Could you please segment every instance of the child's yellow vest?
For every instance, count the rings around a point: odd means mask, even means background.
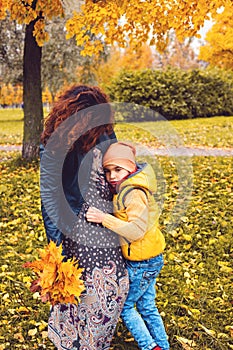
[[[134,261],[139,261],[149,259],[158,255],[162,253],[165,247],[165,239],[158,226],[158,221],[159,217],[158,208],[154,198],[150,191],[135,184],[135,179],[138,175],[135,175],[134,180],[134,184],[127,184],[127,180],[123,183],[125,184],[118,194],[114,195],[113,201],[114,211],[115,216],[122,220],[127,221],[126,209],[124,205],[124,199],[128,192],[136,188],[141,190],[145,192],[148,198],[149,216],[147,230],[144,236],[140,239],[133,242],[130,242],[123,237],[120,237],[120,242],[122,249],[123,255],[126,259]]]

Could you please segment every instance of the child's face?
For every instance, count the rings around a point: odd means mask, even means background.
[[[105,176],[106,174],[106,179],[110,184],[114,186],[115,184],[125,178],[126,176],[130,174],[131,173],[127,170],[121,167],[114,165],[109,165],[105,167],[104,166]]]

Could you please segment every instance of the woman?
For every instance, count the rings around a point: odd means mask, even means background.
[[[128,278],[118,241],[118,236],[101,225],[87,222],[86,213],[90,206],[97,206],[106,212],[112,212],[111,194],[105,181],[102,165],[102,157],[109,145],[116,141],[112,123],[112,113],[106,96],[99,88],[82,85],[78,85],[67,90],[58,100],[49,115],[41,139],[41,184],[42,212],[48,241],[53,240],[58,244],[62,243],[64,255],[68,258],[76,257],[79,261],[79,267],[84,269],[83,276],[86,288],[78,305],[70,304],[57,304],[51,310],[48,325],[48,336],[58,349],[71,349],[92,350],[109,349],[111,340],[128,291]],[[59,187],[59,169],[62,169],[61,174],[61,187]],[[56,168],[58,163],[62,163],[62,168]],[[64,152],[65,156],[61,156]]]

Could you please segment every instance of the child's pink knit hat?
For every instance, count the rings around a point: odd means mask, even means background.
[[[118,142],[110,145],[103,157],[103,167],[105,167],[109,165],[113,165],[121,167],[125,169],[130,172],[131,172],[135,171],[136,165],[135,159],[136,151],[135,147],[132,145],[126,142]]]

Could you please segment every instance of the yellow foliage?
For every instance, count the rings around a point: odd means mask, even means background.
[[[67,261],[63,261],[64,257],[62,254],[62,244],[58,248],[52,240],[46,248],[40,251],[40,257],[41,259],[25,263],[24,266],[32,269],[38,278],[32,282],[31,289],[32,292],[39,291],[42,301],[45,302],[49,301],[53,305],[60,303],[72,303],[77,304],[79,300],[80,295],[85,289],[83,280],[81,278],[83,269],[77,267],[77,260],[73,259],[68,259]]]
[[[152,68],[153,62],[153,55],[151,50],[149,46],[144,44],[136,50],[131,47],[121,50],[119,48],[115,47],[112,48],[108,59],[106,60],[102,60],[98,63],[95,64],[93,71],[96,77],[98,84],[104,88],[109,82],[112,79],[123,69],[138,70],[148,68]]]
[[[6,12],[8,5],[8,0],[0,0],[0,19],[1,19],[5,18],[6,14]]]
[[[174,29],[178,39],[182,41],[186,37],[195,36],[203,24],[205,19],[208,19],[210,15],[214,18],[217,14],[218,7],[229,5],[230,0],[217,0],[213,2],[212,0],[191,0],[187,1],[179,0],[175,1],[161,0],[145,1],[137,0],[116,2],[115,0],[93,2],[89,0],[83,6],[80,13],[74,13],[73,17],[67,22],[68,37],[76,36],[78,44],[84,46],[83,55],[97,54],[101,47],[97,45],[88,33],[90,32],[95,34],[102,35],[106,43],[111,45],[116,42],[122,47],[130,46],[139,47],[149,39],[152,44],[156,44],[158,50],[163,51],[167,45],[168,41],[168,33],[170,29]]]
[[[232,39],[233,35],[233,29],[232,25],[233,21],[233,2],[223,12],[217,15],[215,19],[215,23],[206,36],[206,40],[207,44],[201,47],[200,50],[199,59],[203,60],[210,63],[211,65],[233,70],[233,43]]]
[[[49,40],[49,36],[47,32],[45,30],[45,23],[43,19],[40,19],[35,23],[34,28],[33,35],[34,35],[36,39],[39,46],[43,46],[44,43]]]
[[[149,40],[151,44],[155,45],[159,51],[163,51],[167,45],[168,41],[168,33],[171,29],[175,30],[177,38],[182,42],[184,38],[196,35],[206,19],[213,18],[217,18],[218,14],[217,10],[221,7],[232,7],[232,0],[226,0],[155,0],[149,1],[133,0],[129,1],[125,0],[118,1],[112,0],[102,1],[86,0],[81,8],[80,13],[74,12],[73,17],[67,21],[68,38],[75,36],[78,45],[83,46],[83,55],[98,55],[103,49],[102,39],[107,44],[112,45],[117,42],[122,47],[128,46],[137,48]],[[42,46],[44,42],[48,40],[48,36],[45,30],[44,22],[52,17],[65,15],[61,0],[37,0],[36,4],[31,0],[19,1],[21,0],[0,0],[0,19],[6,15],[6,9],[10,12],[12,19],[16,19],[20,23],[24,23],[28,24],[34,20],[37,22],[34,32],[38,45]]]
[[[44,103],[52,103],[52,95],[47,86],[46,86],[43,92],[42,93],[42,99]]]
[[[2,84],[1,88],[0,97],[0,104],[9,106],[16,105],[21,105],[23,100],[23,89],[22,85],[18,85],[14,86],[11,84]],[[42,93],[42,98],[44,103],[51,103],[52,101],[52,96],[47,86]]]
[[[35,21],[33,33],[39,46],[42,46],[49,39],[48,34],[45,30],[45,24],[46,20],[50,19],[56,16],[63,16],[64,13],[61,0],[54,0],[50,1],[42,0],[37,0],[36,4],[31,0],[19,1],[21,0],[0,0],[0,19],[5,18],[7,12],[9,12],[12,19],[17,21],[19,23],[29,24],[33,21]]]
[[[20,85],[14,86],[10,84],[5,85],[4,83],[1,87],[0,96],[0,104],[3,105],[21,105],[21,104],[23,100],[23,93],[22,86]]]

